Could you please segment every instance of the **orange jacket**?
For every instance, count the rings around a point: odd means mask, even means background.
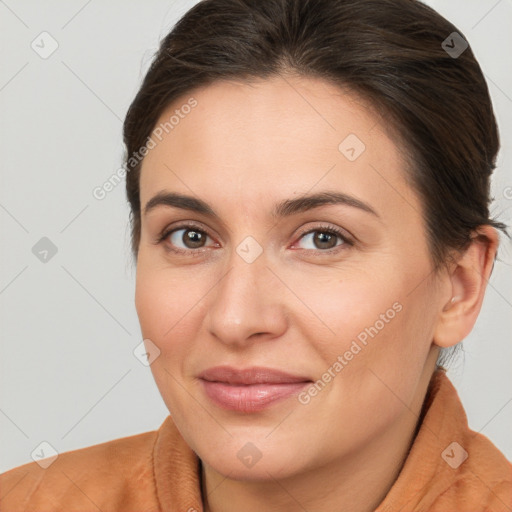
[[[59,454],[52,464],[44,470],[36,461],[12,469],[0,475],[0,512],[90,512],[202,512],[199,459],[180,435],[169,415],[158,430],[118,439],[92,446]],[[512,465],[487,437],[468,429],[466,415],[456,391],[443,369],[437,369],[433,376],[425,402],[419,429],[398,478],[376,512],[499,512],[512,512]]]

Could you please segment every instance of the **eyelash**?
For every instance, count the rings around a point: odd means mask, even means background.
[[[312,251],[318,255],[333,254],[345,249],[347,245],[350,247],[354,245],[354,242],[347,237],[339,228],[331,225],[325,225],[309,229],[299,234],[299,240],[306,235],[313,233],[318,232],[336,235],[341,239],[343,243],[332,248],[324,250],[318,249],[303,249],[306,251]],[[165,229],[157,236],[156,245],[161,244],[174,232],[183,229],[187,229],[199,232],[206,235],[211,238],[214,238],[205,230],[196,224],[190,223],[192,224],[182,224],[169,229]],[[183,254],[194,257],[195,256],[199,256],[204,252],[206,248],[192,249],[183,249],[172,247],[166,247],[166,250],[179,254]]]

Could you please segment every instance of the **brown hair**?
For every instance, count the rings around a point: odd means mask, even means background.
[[[442,43],[448,39],[450,48],[466,39],[457,28],[429,7],[416,0],[202,0],[188,11],[161,42],[159,49],[127,114],[124,124],[127,169],[126,190],[131,209],[132,253],[137,260],[141,228],[139,186],[141,161],[131,158],[147,141],[164,109],[180,96],[218,80],[241,80],[262,79],[285,73],[322,78],[364,98],[381,113],[400,138],[403,153],[409,155],[412,164],[407,177],[421,199],[427,239],[434,268],[439,269],[453,250],[462,251],[470,245],[472,231],[480,225],[491,225],[507,234],[506,225],[489,217],[490,180],[499,147],[499,135],[488,89],[481,69],[470,47],[457,56],[450,54]]]

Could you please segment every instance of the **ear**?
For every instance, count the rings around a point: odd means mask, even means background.
[[[482,306],[485,290],[493,268],[499,241],[498,233],[494,227],[487,225],[478,227],[473,233],[471,245],[453,264],[447,278],[449,282],[447,287],[448,293],[443,299],[433,339],[434,344],[443,348],[453,346],[469,335],[475,323]]]

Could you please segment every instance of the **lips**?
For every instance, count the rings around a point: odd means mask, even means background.
[[[218,406],[224,409],[246,413],[252,413],[260,411],[275,403],[299,393],[306,386],[312,382],[309,378],[290,374],[282,371],[263,367],[254,367],[239,370],[225,366],[208,369],[199,375],[206,396]]]
[[[286,384],[304,382],[312,382],[308,377],[293,375],[282,371],[264,367],[254,367],[238,370],[228,366],[219,366],[210,368],[202,372],[199,377],[206,381],[215,382],[220,382],[228,384],[239,385],[270,384]]]

